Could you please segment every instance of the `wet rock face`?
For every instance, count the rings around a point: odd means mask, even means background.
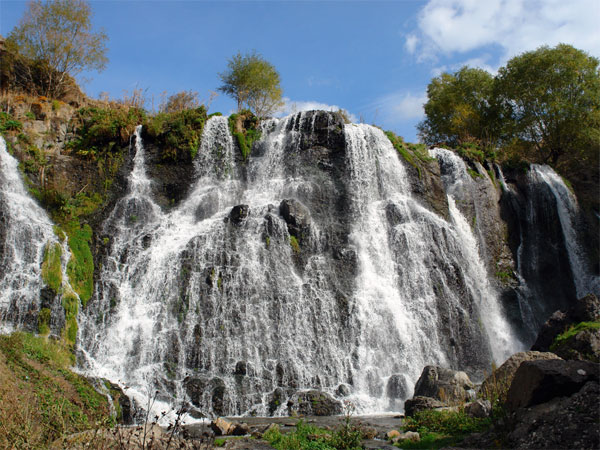
[[[434,366],[426,366],[415,386],[414,396],[430,397],[442,401],[457,402],[461,402],[470,397],[466,390],[473,389],[474,385],[465,372],[457,371]]]

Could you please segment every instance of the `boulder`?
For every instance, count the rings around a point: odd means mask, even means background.
[[[279,208],[279,212],[287,224],[290,235],[298,237],[305,235],[310,225],[310,212],[304,205],[297,200],[293,199],[285,199],[281,201]]]
[[[503,400],[512,382],[514,376],[521,363],[525,361],[560,359],[556,354],[548,352],[528,351],[526,352],[520,352],[513,355],[509,358],[488,377],[484,381],[481,386],[479,392],[484,398],[491,399],[498,399]]]
[[[465,413],[473,417],[480,418],[485,418],[490,416],[492,410],[492,406],[489,400],[478,399],[465,405],[464,409]]]
[[[235,225],[239,225],[242,221],[248,217],[249,211],[249,206],[244,204],[240,205],[237,205],[232,208],[230,212],[228,217],[231,223]]]
[[[554,360],[545,360],[526,361],[521,364],[515,374],[507,395],[506,408],[511,411],[547,402],[556,397],[568,397],[579,391],[587,382],[592,381],[598,383],[600,378],[600,364],[584,361],[566,361],[558,359]]]
[[[224,436],[229,435],[234,426],[232,422],[230,422],[223,418],[218,418],[211,422],[211,428],[216,436]]]
[[[574,360],[587,360],[598,363],[600,362],[600,329],[595,329],[587,328],[580,331],[571,337],[554,344],[551,348],[553,352],[563,359]]]
[[[397,441],[403,440],[407,440],[415,442],[420,442],[420,435],[418,432],[410,431],[406,431],[408,432],[401,433],[398,437]]]
[[[414,396],[427,397],[436,399],[446,403],[460,403],[469,398],[468,390],[472,389],[474,385],[465,372],[453,370],[435,366],[426,366],[415,386]]]
[[[394,441],[395,438],[397,440],[401,434],[398,430],[391,430],[386,433],[386,435],[387,439],[393,441]]]
[[[408,388],[408,384],[405,376],[401,374],[394,374],[390,376],[387,382],[386,389],[386,394],[388,398],[395,399],[401,399],[407,397]]]
[[[298,392],[292,396],[288,403],[288,413],[291,415],[295,414],[321,416],[328,416],[340,414],[342,413],[342,406],[341,402],[335,399],[330,395],[324,392],[316,390],[311,390],[309,391]]]
[[[412,416],[416,413],[420,411],[442,407],[445,405],[440,401],[430,397],[416,396],[411,399],[406,400],[404,407],[406,416]]]
[[[351,391],[350,387],[346,384],[345,383],[341,383],[337,388],[335,392],[335,394],[339,397],[346,397],[350,395]]]
[[[522,408],[515,412],[512,420],[515,425],[508,434],[508,447],[522,449],[543,448],[547,449],[574,448],[596,449],[600,448],[600,407],[600,385],[595,382],[587,382],[578,392],[569,397],[558,397],[548,402],[539,404],[528,408]]]

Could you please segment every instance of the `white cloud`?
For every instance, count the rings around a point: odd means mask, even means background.
[[[303,111],[318,110],[333,111],[337,111],[345,108],[342,108],[337,105],[330,105],[325,103],[314,101],[293,101],[286,97],[284,97],[284,106],[280,112],[279,116],[283,116]],[[358,122],[358,118],[354,114],[348,113],[351,121],[355,123]]]
[[[405,45],[405,47],[408,52],[408,53],[412,54],[415,52],[418,42],[418,37],[413,34],[406,36]]]
[[[376,100],[371,106],[370,109],[374,110],[376,116],[382,115],[384,121],[389,123],[401,120],[418,119],[424,116],[423,104],[427,101],[427,96],[425,92],[414,94],[410,92],[393,92]]]
[[[501,63],[524,51],[532,50],[542,45],[554,46],[559,43],[567,43],[584,50],[596,56],[600,55],[600,27],[597,22],[600,15],[600,2],[593,0],[432,0],[421,10],[418,20],[419,37],[418,58],[422,60],[442,54],[464,53],[491,45],[502,49]],[[407,38],[406,47],[410,51]]]

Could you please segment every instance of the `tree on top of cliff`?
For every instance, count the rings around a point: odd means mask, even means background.
[[[228,69],[218,75],[223,84],[217,89],[237,100],[237,109],[239,113],[246,106],[251,109],[256,116],[263,118],[273,114],[283,105],[282,98],[282,89],[280,85],[280,77],[275,67],[255,52],[243,55],[239,52],[228,61]]]
[[[527,52],[510,59],[505,67],[501,67],[495,81],[495,101],[498,103],[508,137],[520,139],[535,150],[542,161],[556,165],[565,154],[570,158],[585,158],[590,155],[589,148],[597,155],[600,138],[600,83],[599,60],[567,44],[560,44],[553,48],[543,46],[534,51]]]
[[[29,2],[26,10],[19,24],[11,32],[7,39],[7,44],[18,51],[22,55],[46,67],[46,96],[57,97],[61,96],[72,81],[70,77],[78,76],[83,70],[103,70],[108,60],[106,56],[107,49],[105,45],[107,37],[103,31],[93,32],[91,22],[92,12],[89,4],[84,0],[56,0],[44,2],[36,0]]]

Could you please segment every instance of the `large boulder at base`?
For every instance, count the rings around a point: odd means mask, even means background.
[[[464,410],[467,415],[474,417],[481,418],[485,418],[490,416],[492,410],[492,406],[489,400],[478,399],[474,401],[466,404]]]
[[[488,377],[484,381],[481,386],[479,392],[485,398],[498,398],[503,399],[508,391],[517,370],[523,361],[541,360],[560,359],[556,354],[548,352],[529,351],[525,352],[520,352],[513,355],[509,358]]]
[[[431,409],[439,408],[445,405],[440,401],[430,397],[416,396],[411,399],[406,400],[404,407],[406,417],[407,416],[412,416],[416,413],[420,411]]]
[[[291,415],[295,414],[321,416],[328,416],[340,414],[342,413],[342,406],[341,402],[335,399],[330,395],[321,391],[315,390],[298,392],[292,396],[288,403],[288,413]]]
[[[435,366],[426,366],[415,386],[414,396],[430,397],[446,403],[461,403],[468,399],[469,395],[467,391],[473,389],[474,385],[465,372],[448,369]]]
[[[592,381],[598,383],[600,378],[600,364],[584,361],[544,360],[522,362],[515,374],[507,395],[506,408],[511,411],[547,402],[554,398],[570,396],[579,391],[587,382]]]
[[[536,340],[531,349],[537,351],[549,351],[556,337],[563,332],[570,325],[582,322],[600,321],[600,302],[594,294],[589,294],[579,299],[566,311],[556,311],[544,324],[539,332]]]
[[[584,449],[599,449],[600,445],[600,385],[595,382],[588,382],[576,393],[569,397],[559,397],[547,402],[528,408],[519,409],[514,415],[512,421],[515,425],[513,429],[508,435],[508,443],[510,448],[526,449],[542,448],[547,449],[571,448]]]

